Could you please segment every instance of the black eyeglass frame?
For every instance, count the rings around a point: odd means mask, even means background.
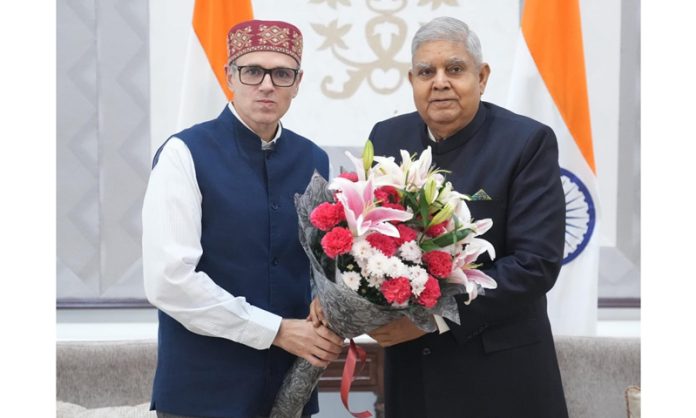
[[[270,78],[272,83],[275,87],[290,87],[294,85],[297,79],[298,74],[302,70],[299,68],[277,67],[269,69],[262,67],[258,65],[242,65],[230,64],[230,67],[234,67],[237,71],[239,76],[239,81],[243,84],[247,85],[254,86],[262,84],[267,74]],[[264,72],[258,83],[250,83],[242,81],[242,70],[245,68],[257,68]],[[291,83],[287,85],[281,85],[277,84],[273,77],[272,72],[276,70],[286,70],[291,71],[294,75]]]

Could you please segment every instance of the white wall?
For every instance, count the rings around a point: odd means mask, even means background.
[[[283,121],[287,126],[325,146],[360,146],[375,122],[393,115],[414,110],[409,84],[404,80],[399,90],[389,96],[376,94],[363,83],[353,96],[345,100],[328,99],[320,91],[321,82],[328,75],[333,75],[336,82],[347,79],[346,66],[338,61],[328,49],[318,50],[324,40],[313,28],[312,24],[326,25],[336,19],[339,26],[351,24],[351,28],[343,39],[348,49],[339,49],[350,61],[371,63],[376,57],[365,40],[365,24],[379,15],[367,5],[390,9],[402,3],[397,0],[383,0],[353,1],[348,8],[337,2],[337,10],[330,7],[328,2],[320,3],[289,1],[253,0],[255,16],[262,19],[279,19],[293,22],[303,31],[305,42],[303,65],[305,74],[299,94]],[[601,245],[614,246],[616,242],[618,127],[621,0],[581,0],[581,7],[591,118],[603,222]],[[481,38],[485,60],[491,64],[492,74],[484,99],[499,104],[505,104],[519,20],[519,0],[491,0],[487,1],[459,0],[456,8],[444,5],[433,11],[431,5],[419,6],[413,0],[394,16],[408,23],[406,42],[393,60],[407,63],[410,58],[410,41],[419,24],[441,15],[451,15],[466,21]],[[153,149],[175,131],[178,108],[178,100],[193,5],[193,0],[150,0],[151,56],[151,125]],[[376,71],[372,77],[388,82],[396,75],[392,70],[382,74]],[[388,42],[389,32],[384,32],[382,42]],[[212,117],[223,107],[221,103]]]

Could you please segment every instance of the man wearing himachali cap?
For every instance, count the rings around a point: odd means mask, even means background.
[[[325,367],[341,353],[343,339],[322,326],[316,328],[306,319],[310,300],[309,264],[299,241],[293,195],[303,192],[315,169],[328,178],[329,158],[318,146],[279,123],[297,93],[301,78],[302,33],[287,22],[252,20],[235,25],[228,33],[227,81],[235,96],[216,119],[198,124],[169,138],[157,151],[143,207],[143,262],[146,296],[159,310],[158,359],[151,404],[159,417],[206,417],[251,418],[268,416],[284,375],[298,356],[317,366]],[[316,390],[302,413],[306,416],[319,412]]]

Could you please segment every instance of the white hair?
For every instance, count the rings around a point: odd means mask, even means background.
[[[441,40],[464,44],[466,49],[473,59],[477,67],[480,67],[483,61],[480,41],[477,35],[469,28],[467,24],[460,20],[452,17],[438,17],[423,25],[416,33],[412,41],[411,52],[413,56],[418,48],[423,44],[428,42]]]

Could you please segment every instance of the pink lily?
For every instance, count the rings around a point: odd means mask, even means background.
[[[494,248],[488,241],[481,239],[473,238],[464,249],[464,252],[456,256],[453,260],[453,266],[452,271],[447,281],[451,283],[463,284],[469,296],[469,300],[464,304],[468,304],[478,296],[479,288],[488,289],[493,289],[497,288],[497,282],[489,276],[476,268],[474,263],[479,256],[485,252],[488,252],[491,259],[495,258],[495,252]]]
[[[374,160],[377,164],[372,170],[376,177],[375,182],[379,185],[391,185],[399,189],[403,189],[409,191],[416,191],[424,186],[428,180],[432,178],[438,187],[444,183],[444,175],[433,171],[432,162],[432,152],[429,146],[420,155],[417,160],[414,161],[412,156],[405,150],[400,150],[401,160],[401,164],[396,164],[394,157],[388,157],[374,156]]]
[[[409,176],[406,180],[406,187],[410,190],[418,190],[424,186],[431,172],[432,156],[432,152],[430,147],[427,147],[420,155],[416,161],[413,161],[409,155],[405,150],[401,150],[402,160],[402,170]],[[438,179],[441,185],[442,180],[441,175]]]
[[[345,154],[348,158],[353,164],[355,168],[355,171],[358,176],[358,180],[360,181],[364,181],[366,180],[365,173],[365,169],[364,167],[362,158],[358,158],[352,155],[349,151],[345,151]]]
[[[374,206],[374,188],[372,175],[365,181],[354,182],[338,177],[333,180],[328,188],[339,191],[336,198],[342,203],[349,228],[355,237],[360,237],[372,230],[393,237],[400,237],[397,228],[389,222],[398,221],[403,222],[411,219],[413,214],[406,211],[390,208]]]
[[[486,232],[492,227],[493,223],[491,219],[489,218],[484,218],[486,219],[481,219],[476,221],[468,226],[473,228],[475,232],[475,236],[483,235]]]
[[[395,163],[394,157],[389,157],[375,156],[374,161],[378,163],[372,169],[375,176],[375,182],[376,186],[390,185],[398,189],[405,189],[405,174],[399,165]]]
[[[455,211],[455,213],[460,222],[460,228],[467,228],[473,230],[473,233],[468,235],[462,242],[465,243],[471,242],[472,239],[477,236],[482,235],[488,231],[493,225],[492,219],[488,218],[482,219],[472,222],[471,214],[466,202],[464,199],[459,199]]]

